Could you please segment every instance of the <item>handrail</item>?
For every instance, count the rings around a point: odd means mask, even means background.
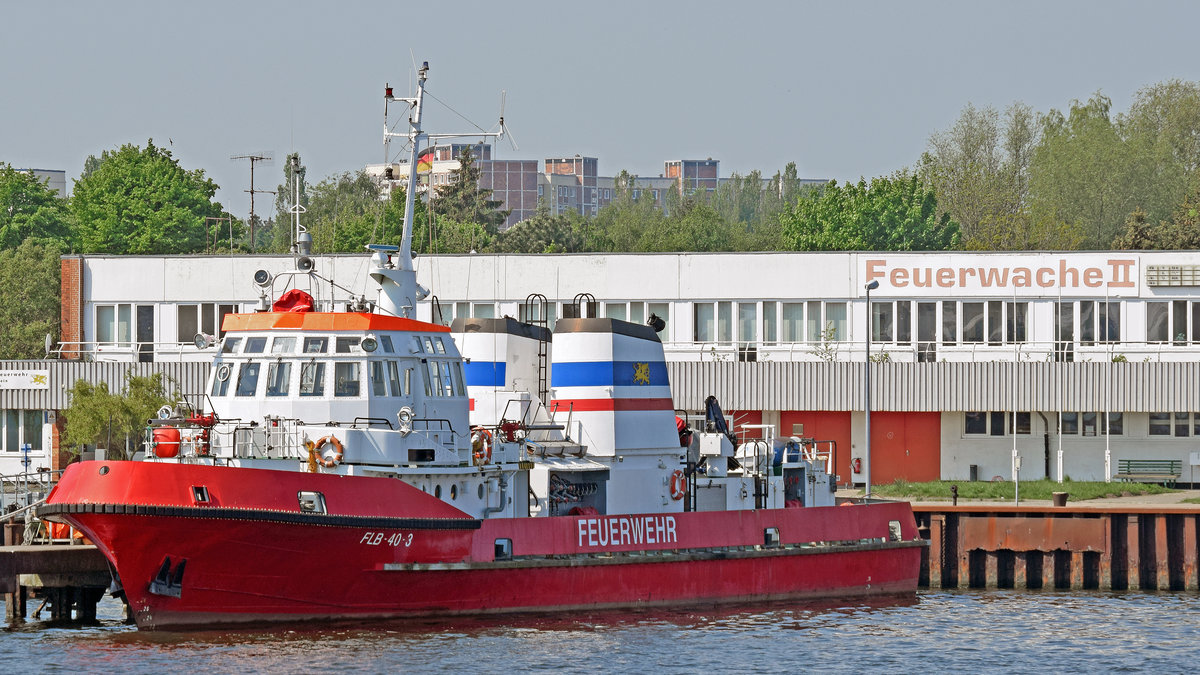
[[[44,497],[36,501],[6,514],[0,514],[0,521],[9,521],[14,519],[18,516],[39,506],[45,503],[48,498]]]

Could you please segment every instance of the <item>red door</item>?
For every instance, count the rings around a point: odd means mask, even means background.
[[[871,417],[871,476],[872,484],[890,483],[899,478],[915,483],[940,479],[940,412],[872,412]]]
[[[779,434],[782,437],[798,436],[812,438],[818,441],[834,441],[836,445],[835,470],[840,479],[839,485],[850,485],[852,481],[850,466],[851,446],[851,416],[849,412],[811,411],[783,411],[780,416],[781,426]],[[802,429],[794,426],[802,424]]]

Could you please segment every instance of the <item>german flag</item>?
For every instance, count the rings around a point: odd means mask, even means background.
[[[434,149],[429,148],[419,154],[417,162],[417,169],[418,173],[426,173],[431,171],[434,158]]]

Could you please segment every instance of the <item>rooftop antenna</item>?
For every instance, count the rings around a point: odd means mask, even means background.
[[[306,260],[311,253],[312,238],[300,220],[300,215],[306,211],[301,202],[300,192],[302,179],[300,171],[300,161],[298,153],[293,153],[290,159],[293,179],[293,204],[289,210],[293,218],[293,230],[294,236],[293,253],[299,256],[297,260],[297,269],[307,266],[311,270],[311,261]]]
[[[263,152],[231,156],[231,160],[250,160],[250,189],[244,191],[250,193],[250,214],[249,218],[250,228],[250,251],[255,253],[256,245],[256,230],[257,220],[255,214],[255,195],[260,193],[267,194],[277,194],[273,190],[256,190],[254,176],[256,164],[262,162],[268,165],[274,160],[271,153]]]

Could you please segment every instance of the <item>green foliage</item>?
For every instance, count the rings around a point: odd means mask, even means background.
[[[534,217],[516,224],[502,233],[494,240],[491,251],[502,253],[524,253],[528,254],[549,253],[572,253],[584,250],[585,240],[585,220],[576,213],[551,215],[544,201],[541,201]]]
[[[60,283],[62,250],[59,243],[52,240],[27,239],[14,249],[0,250],[0,316],[0,359],[33,359],[45,357],[44,342],[46,334],[51,334],[53,339],[57,339],[60,322]]]
[[[169,393],[163,374],[157,373],[146,377],[127,374],[124,390],[119,393],[110,392],[106,383],[93,384],[83,379],[78,380],[69,391],[70,406],[62,412],[67,419],[62,443],[76,451],[83,445],[106,446],[110,451],[116,448],[123,448],[127,457],[137,448],[148,420],[154,417],[158,409],[180,396],[177,388]]]
[[[208,245],[205,218],[224,216],[221,204],[211,201],[218,186],[199,170],[189,171],[182,168],[170,152],[149,142],[144,149],[131,144],[103,153],[99,165],[89,174],[76,181],[69,207],[76,223],[79,250],[86,253],[129,254],[164,254],[200,252]],[[228,245],[228,229],[224,229],[225,245]],[[235,228],[235,238],[239,233],[239,223]]]
[[[872,486],[872,493],[878,496],[906,498],[918,500],[951,501],[951,486],[957,486],[960,500],[1012,501],[1015,493],[1014,483],[1010,481],[950,481],[944,480],[916,483],[900,479],[892,483]],[[1070,501],[1077,501],[1120,496],[1169,493],[1177,491],[1153,484],[1067,481],[1065,485],[1049,479],[1021,480],[1020,495],[1022,500],[1041,500],[1050,501],[1054,492],[1068,491]]]
[[[962,244],[966,249],[1022,248],[1041,248],[1045,243],[1030,236],[1030,220],[1025,216],[1028,197],[1028,167],[1037,136],[1035,120],[1031,108],[1016,102],[1007,109],[1002,126],[999,112],[992,108],[977,109],[969,103],[951,129],[933,135],[918,165],[918,173],[927,184],[933,187],[939,204],[962,229]]]
[[[65,244],[69,238],[71,229],[65,202],[41,180],[31,173],[13,169],[11,165],[0,163],[0,249],[13,249],[26,240],[32,238],[59,240]]]
[[[307,211],[300,219],[313,237],[313,252],[362,252],[367,244],[379,242],[385,238],[383,215],[386,203],[381,197],[381,186],[376,179],[361,170],[353,174],[345,173],[329,177],[312,187],[308,192]],[[400,232],[394,227],[390,234],[398,240]]]
[[[435,197],[431,200],[430,209],[438,217],[444,216],[457,223],[473,223],[483,226],[488,234],[495,234],[508,216],[511,211],[501,210],[502,202],[491,199],[492,190],[479,188],[479,179],[480,171],[474,160],[471,150],[466,147],[459,156],[460,166],[451,172],[449,183],[437,187]]]
[[[1200,182],[1197,187],[1190,193],[1176,211],[1171,221],[1162,221],[1156,224],[1150,222],[1146,213],[1139,209],[1130,214],[1126,221],[1124,231],[1113,240],[1111,248],[1131,250],[1189,250],[1200,249]]]
[[[1082,228],[1084,248],[1105,249],[1120,229],[1126,216],[1138,206],[1138,196],[1131,191],[1134,176],[1128,146],[1124,143],[1119,125],[1110,117],[1111,100],[1098,93],[1086,102],[1073,101],[1067,116],[1054,110],[1042,118],[1042,141],[1034,152],[1030,173],[1033,217],[1047,217]]]
[[[933,190],[924,184],[915,174],[900,172],[888,177],[875,178],[869,185],[864,179],[855,184],[838,185],[834,180],[819,193],[800,199],[781,216],[784,238],[792,249],[809,251],[862,250],[899,251],[946,250],[956,247],[960,229],[945,212],[939,211]]]

